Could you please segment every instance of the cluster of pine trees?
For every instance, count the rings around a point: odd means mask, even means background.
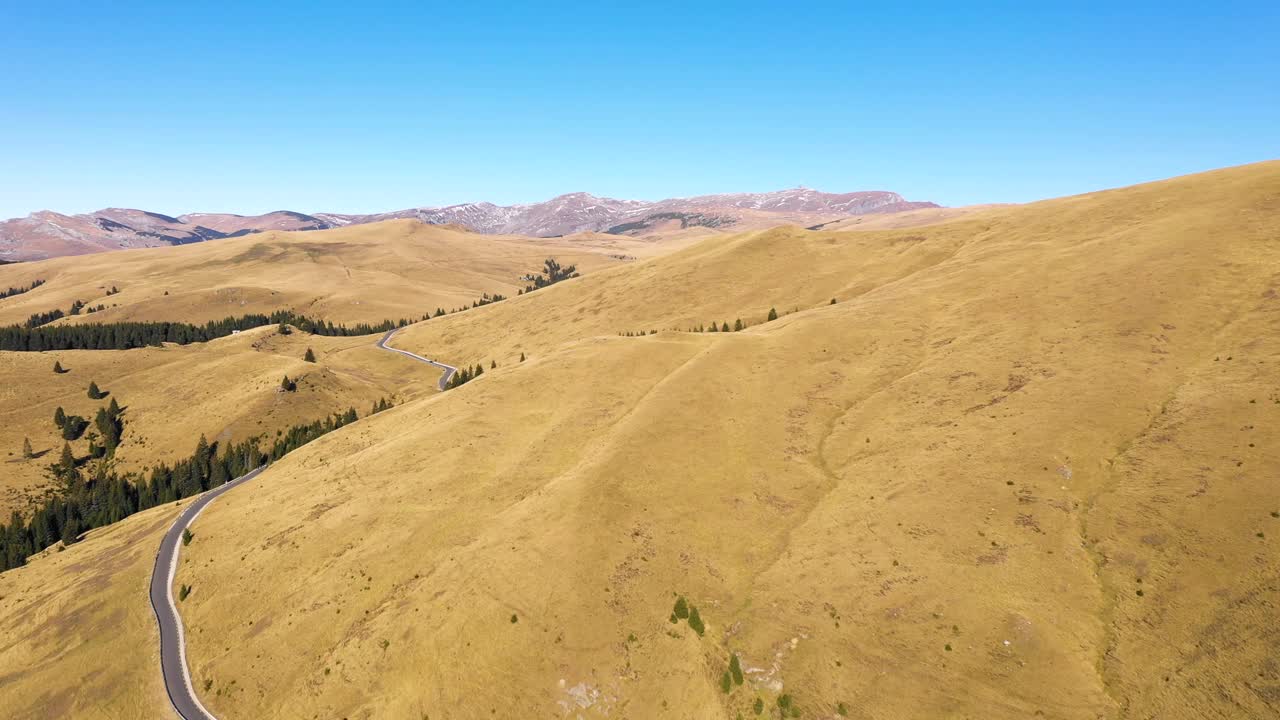
[[[369,415],[377,414],[378,413],[391,408],[394,406],[392,402],[386,398],[381,398],[372,405]]]
[[[458,370],[450,379],[446,386],[446,389],[452,389],[460,386],[478,377],[484,373],[484,369],[482,365],[478,363],[473,367],[465,367]],[[496,362],[491,366],[496,368]]]
[[[0,299],[4,299],[9,297],[28,292],[44,284],[44,280],[36,279],[28,286],[10,287],[5,290],[0,290]]]
[[[27,557],[60,541],[74,543],[82,532],[116,522],[137,512],[194,495],[227,482],[260,466],[268,459],[276,459],[314,439],[356,420],[356,410],[350,409],[323,420],[304,425],[297,425],[279,434],[268,451],[261,451],[258,437],[228,447],[221,453],[218,445],[201,436],[193,454],[171,466],[162,463],[152,468],[149,480],[138,474],[117,474],[107,460],[91,463],[92,458],[76,459],[69,445],[64,445],[60,461],[50,466],[50,473],[63,489],[59,496],[47,501],[25,521],[16,510],[7,525],[0,524],[0,571],[24,565]],[[120,412],[114,404],[99,414],[118,424],[113,435],[108,426],[99,426],[105,443],[119,442]]]
[[[562,266],[553,258],[547,258],[544,262],[544,267],[539,275],[527,275],[522,279],[533,282],[524,288],[521,294],[529,292],[572,278],[578,277],[580,273],[576,272],[576,265]]]
[[[34,313],[28,318],[22,326],[15,326],[15,328],[19,327],[29,329],[38,327],[52,322],[66,315],[61,309],[56,309],[51,311],[40,313]]]
[[[728,322],[722,322],[718,324],[714,321],[705,326],[701,324],[695,327],[690,327],[689,332],[738,332],[750,326],[739,318],[735,322],[731,328]],[[779,316],[775,308],[771,308],[766,318],[766,322],[777,320]]]
[[[658,332],[655,328],[648,331],[640,330],[642,331],[626,331],[618,333],[620,336],[629,337],[642,337],[648,335],[654,335]]]
[[[35,316],[24,326],[0,327],[0,350],[35,351],[82,349],[127,349],[171,343],[182,344],[202,342],[229,335],[234,332],[274,324],[290,324],[306,332],[319,335],[340,336],[370,335],[409,325],[411,319],[389,320],[376,324],[337,325],[281,310],[268,315],[254,314],[226,318],[201,325],[173,322],[132,322],[68,325],[43,328],[39,326],[63,316],[60,310]]]

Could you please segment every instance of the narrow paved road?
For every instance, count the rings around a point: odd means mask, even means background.
[[[440,390],[445,390],[449,381],[457,371],[455,367],[425,358],[419,355],[403,350],[392,347],[387,344],[400,329],[394,329],[386,333],[377,344],[379,348],[398,353],[432,365],[441,368],[444,372],[439,381],[438,386]]]
[[[264,466],[255,469],[219,487],[211,489],[200,495],[182,512],[163,538],[152,574],[150,586],[150,600],[159,625],[161,665],[165,687],[175,710],[185,720],[217,720],[202,704],[192,685],[187,662],[183,625],[175,601],[173,587],[184,532],[202,511],[219,496],[252,479],[262,472]],[[401,354],[445,370],[437,384],[442,391],[458,369],[387,345],[398,330],[393,330],[386,333],[377,343],[377,347]]]
[[[159,624],[161,664],[164,682],[171,701],[180,716],[186,720],[214,720],[214,716],[203,707],[193,689],[187,666],[183,626],[174,601],[173,586],[183,534],[190,524],[214,499],[237,486],[254,478],[263,470],[265,466],[253,470],[223,485],[196,496],[195,501],[186,508],[167,532],[162,541],[151,579],[150,600]]]

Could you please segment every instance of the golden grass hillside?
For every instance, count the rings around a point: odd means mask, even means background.
[[[82,350],[38,353],[0,352],[0,364],[8,381],[0,395],[0,516],[7,520],[12,510],[24,510],[50,488],[47,467],[58,460],[64,441],[53,420],[56,408],[90,419],[113,398],[125,409],[123,442],[116,454],[120,471],[141,471],[159,462],[171,463],[192,453],[201,434],[224,445],[262,434],[270,442],[278,430],[320,419],[353,406],[362,417],[380,397],[402,401],[434,390],[439,371],[415,364],[373,347],[379,336],[325,337],[296,332],[283,337],[272,325],[205,343],[126,350]],[[70,445],[79,457],[88,455],[88,433]],[[111,396],[95,401],[86,395],[91,380]],[[297,392],[277,392],[285,374],[297,381]],[[36,458],[23,458],[23,439],[29,439]],[[315,364],[302,360],[308,347],[317,355]],[[67,372],[59,375],[51,371],[56,360]]]
[[[317,440],[211,506],[198,520],[177,580],[194,588],[182,606],[195,682],[219,718],[475,718],[484,717],[737,718],[794,707],[801,717],[1145,718],[1270,717],[1280,711],[1275,609],[1280,600],[1280,386],[1280,164],[1269,163],[997,211],[919,229],[825,234],[786,230],[709,240],[679,253],[590,276],[417,328],[400,344],[449,361],[497,357],[501,367],[460,388],[410,402]],[[152,629],[91,636],[40,685],[44,692],[75,697],[77,661],[109,651],[121,659],[106,671],[122,681],[154,665]],[[6,618],[45,606],[61,574],[44,559],[0,576]],[[617,337],[617,331],[737,318],[760,321],[769,306],[800,311],[737,333]],[[124,572],[85,592],[107,608],[129,595]],[[44,652],[18,639],[0,652],[0,668],[21,667]],[[0,704],[19,717],[35,714],[34,696],[2,686]],[[706,633],[669,619],[678,593],[698,608]],[[732,652],[740,657],[745,682],[721,688]],[[50,622],[76,622],[76,606],[51,604]],[[111,545],[91,540],[68,552],[106,555]],[[145,514],[111,530],[146,534]]]
[[[660,252],[662,245],[625,238],[542,239],[479,235],[453,226],[429,226],[409,219],[312,232],[272,232],[182,246],[135,250],[0,266],[0,287],[23,287],[38,279],[47,283],[32,291],[0,300],[0,325],[23,322],[33,314],[59,309],[66,312],[77,299],[107,310],[68,318],[58,322],[107,322],[129,320],[166,320],[202,323],[228,316],[285,309],[339,323],[376,322],[469,305],[485,293],[515,295],[524,284],[519,277],[540,270],[544,259],[552,255],[566,265],[576,263],[583,272],[619,263],[621,258]],[[114,286],[120,292],[106,295]]]

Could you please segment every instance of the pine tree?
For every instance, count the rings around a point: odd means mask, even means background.
[[[64,445],[57,468],[63,474],[69,474],[75,470],[76,463],[74,455],[68,443],[64,443]]]
[[[767,321],[772,321],[777,319],[778,315],[775,308],[771,308],[769,312],[767,317]]]
[[[287,336],[291,334],[291,329],[288,324],[284,322],[280,322],[278,325],[278,334]]]
[[[289,379],[287,375],[285,375],[281,383],[280,387],[282,391],[288,392],[292,392],[296,391],[296,383]]]
[[[34,457],[34,454],[29,438],[24,438],[23,447],[23,457],[26,459],[30,459]]]
[[[54,423],[57,428],[64,428],[66,421],[66,416],[63,409],[60,405],[55,411],[54,418]]]
[[[526,358],[524,352],[521,352],[520,358],[520,362],[524,362]]]
[[[735,684],[742,685],[744,681],[744,677],[742,671],[738,655],[735,653],[731,655],[729,667],[729,671]]]
[[[722,323],[721,332],[730,332],[730,328],[727,322],[723,322],[725,323]]]
[[[312,363],[316,362],[315,356],[311,348],[308,348],[304,356],[304,361]]]
[[[87,394],[90,399],[100,399],[105,396],[93,380],[91,381],[88,388]]]
[[[107,411],[109,417],[114,418],[118,417],[121,413],[121,409],[118,404],[116,399],[113,397],[110,401]]]
[[[54,365],[53,370],[56,374],[62,374],[67,371],[61,366],[60,361],[55,361]]]
[[[492,360],[490,369],[496,369],[497,365],[496,364],[496,360]]]
[[[230,478],[226,466],[222,461],[213,460],[213,468],[210,479],[210,486],[215,487],[220,486],[228,482]]]
[[[735,333],[744,329],[744,324],[740,318],[735,320],[734,331]]]
[[[65,545],[72,544],[77,541],[81,531],[81,525],[78,516],[73,514],[67,519],[62,532],[62,539]]]
[[[831,305],[833,305],[837,304],[837,302],[836,298],[832,298],[830,302]]]

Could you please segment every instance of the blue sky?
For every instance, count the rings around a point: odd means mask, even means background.
[[[470,201],[530,202],[573,191],[645,199],[729,191],[759,191],[804,185],[830,191],[885,189],[949,205],[1040,199],[1280,156],[1280,3],[1077,3],[1063,6],[876,3],[642,3],[638,9],[615,9],[604,3],[510,7],[415,3],[107,3],[0,0],[0,218],[42,209],[82,212],[108,206],[139,207],[172,214],[196,211],[260,212],[274,210],[367,212]]]

